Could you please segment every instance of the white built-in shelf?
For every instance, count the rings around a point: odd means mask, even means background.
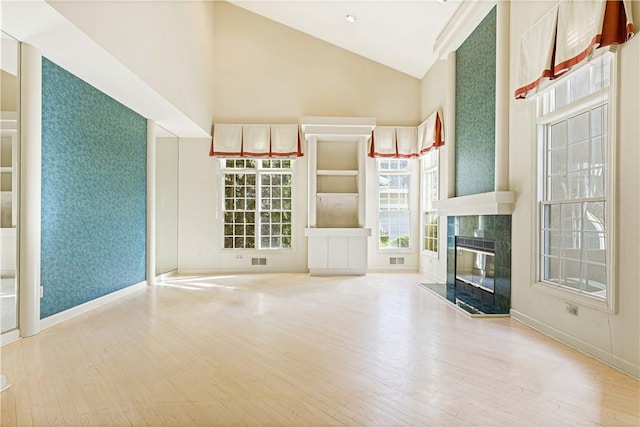
[[[11,173],[13,172],[13,168],[10,166],[6,167],[0,167],[0,173]]]
[[[320,170],[317,170],[317,175],[320,176],[357,176],[358,174],[358,170],[339,170],[324,169]]]

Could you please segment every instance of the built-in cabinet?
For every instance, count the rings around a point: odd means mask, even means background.
[[[366,166],[366,150],[376,120],[370,118],[319,117],[305,117],[302,123],[302,129],[308,144],[309,176],[308,227],[305,231],[308,241],[308,265],[311,275],[351,274],[356,275],[366,274],[367,265],[367,239],[371,234],[371,229],[365,228]]]

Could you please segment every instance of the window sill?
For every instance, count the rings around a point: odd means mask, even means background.
[[[536,282],[531,286],[536,290],[551,296],[556,297],[565,301],[609,313],[614,313],[614,307],[611,306],[607,300],[594,297],[564,288],[542,282]]]
[[[435,259],[439,259],[439,252],[432,251],[428,250],[422,250],[421,253],[424,256]]]

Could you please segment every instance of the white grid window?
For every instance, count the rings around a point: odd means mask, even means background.
[[[540,280],[545,283],[606,300],[609,287],[607,256],[611,248],[609,220],[607,212],[610,195],[609,180],[609,156],[611,141],[609,130],[610,81],[613,53],[606,53],[572,73],[542,94],[539,100],[540,104],[539,129],[541,137],[541,177],[539,181],[541,201],[540,222]]]
[[[378,159],[379,183],[379,245],[380,249],[397,248],[410,248],[410,199],[409,194],[410,172],[410,165],[408,160],[396,159]]]
[[[438,179],[438,154],[437,150],[433,150],[422,157],[423,167],[423,216],[424,223],[423,250],[431,252],[438,252],[438,215],[433,206],[433,202],[437,200],[439,196]]]
[[[271,160],[227,159],[221,161],[224,178],[224,249],[268,249],[291,248],[292,218],[292,181],[291,160]]]

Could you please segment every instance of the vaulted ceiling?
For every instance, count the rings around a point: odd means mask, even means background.
[[[437,59],[433,51],[433,46],[437,38],[456,11],[462,1],[430,0],[398,0],[394,1],[366,0],[334,1],[330,0],[292,1],[268,0],[256,1],[228,0],[233,4],[310,35],[380,63],[414,77],[421,79]],[[353,17],[352,22],[347,19],[348,15]]]

